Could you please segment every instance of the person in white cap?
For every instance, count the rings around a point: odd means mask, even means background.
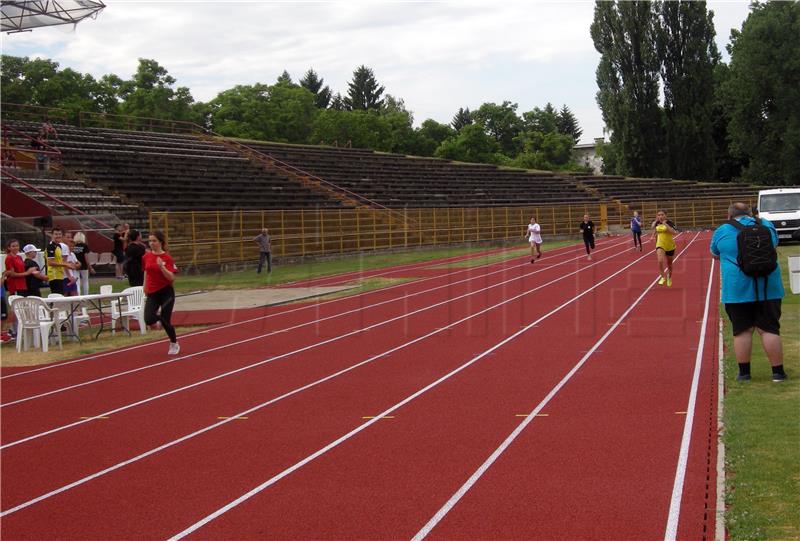
[[[25,255],[24,267],[26,272],[27,290],[26,296],[34,296],[41,297],[41,289],[43,282],[47,277],[42,271],[36,259],[37,255],[40,251],[34,244],[28,244],[23,247],[23,252]]]

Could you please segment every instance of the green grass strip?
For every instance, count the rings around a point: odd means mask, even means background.
[[[531,251],[529,245],[525,247],[496,254],[488,254],[461,261],[433,266],[428,268],[437,269],[462,268],[468,268],[496,263],[516,258],[529,258]],[[575,244],[574,240],[553,241],[542,245],[544,255],[546,255],[547,251]]]
[[[721,313],[725,327],[723,332],[726,352],[724,360],[726,392],[724,406],[726,458],[726,523],[731,539],[736,541],[793,540],[800,539],[800,296],[790,292],[787,255],[800,255],[800,246],[795,244],[778,249],[786,293],[782,306],[781,330],[784,352],[784,365],[789,378],[782,382],[772,382],[770,365],[758,338],[754,337],[752,361],[752,381],[736,382],[738,370],[734,355],[729,323],[723,309]]]
[[[481,245],[462,247],[454,247],[430,250],[413,250],[406,252],[344,256],[333,260],[313,261],[274,265],[272,273],[257,274],[254,269],[238,271],[203,273],[195,275],[183,275],[179,274],[175,282],[175,288],[178,293],[182,293],[202,290],[225,289],[242,289],[257,288],[322,277],[348,272],[378,269],[405,264],[422,262],[491,250],[497,247]],[[100,285],[111,284],[116,292],[128,286],[127,281],[117,280],[113,278],[100,278],[92,280],[90,291],[94,293],[99,292]]]

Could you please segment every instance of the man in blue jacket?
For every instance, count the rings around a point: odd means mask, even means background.
[[[738,381],[750,380],[750,364],[753,333],[756,329],[761,336],[763,346],[772,368],[772,381],[783,381],[787,377],[784,371],[782,343],[780,333],[781,301],[784,295],[780,265],[766,277],[756,279],[743,273],[737,262],[738,248],[737,241],[738,229],[729,223],[721,224],[715,231],[709,248],[714,258],[719,258],[722,284],[722,300],[731,323],[734,337],[734,351],[739,369]],[[751,225],[755,223],[750,207],[744,203],[734,203],[729,209],[728,216],[744,225]],[[770,230],[774,246],[778,246],[778,236],[773,224],[761,218],[761,223]]]

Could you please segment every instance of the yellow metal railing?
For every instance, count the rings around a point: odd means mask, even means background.
[[[730,199],[705,200],[649,201],[626,206],[618,204],[562,205],[557,206],[465,208],[423,208],[386,211],[382,209],[319,209],[234,211],[152,212],[150,216],[150,230],[162,230],[166,235],[171,255],[183,266],[218,264],[257,260],[257,246],[252,240],[264,227],[270,230],[273,257],[295,257],[329,255],[389,249],[412,249],[416,247],[522,238],[531,216],[536,216],[544,235],[569,235],[578,233],[578,224],[587,212],[603,231],[612,226],[627,228],[632,207],[640,210],[646,228],[658,209],[664,208],[680,228],[699,228],[716,226],[726,219]]]

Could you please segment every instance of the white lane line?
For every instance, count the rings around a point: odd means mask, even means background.
[[[0,517],[19,511],[37,503],[143,459],[214,429],[223,426],[237,417],[247,416],[270,405],[321,384],[412,345],[508,303],[591,267],[590,265],[544,284],[465,317],[444,327],[438,328],[425,335],[402,344],[343,369],[243,411],[233,414],[229,418],[203,428],[90,475],[11,508],[0,513]],[[653,252],[649,252],[583,293],[566,302],[554,310],[530,324],[502,343],[500,345],[525,331],[537,326],[537,324],[642,259]],[[473,360],[439,381],[443,381],[452,375],[486,355],[491,355],[496,346],[478,355]],[[370,422],[386,417],[386,412],[374,417]]]
[[[339,298],[281,311],[237,322],[230,323],[203,330],[181,335],[181,340],[204,334],[215,333],[221,330],[300,311],[315,308],[329,304],[350,300],[398,288],[419,284],[423,282],[444,278],[449,278],[453,276],[474,270],[469,268],[456,270],[442,275],[433,276],[417,280],[412,283],[402,283],[348,297]],[[169,339],[160,340],[113,350],[111,351],[79,358],[74,360],[49,365],[2,376],[0,380],[18,377],[38,372],[66,366],[134,350],[166,343]],[[544,257],[543,259],[551,258],[579,251],[582,247],[572,245],[553,250],[553,255]],[[503,267],[499,272],[525,266],[525,263],[509,267]],[[499,264],[491,263],[484,266],[488,269]],[[612,245],[611,247],[624,244],[620,242]]]
[[[573,367],[551,390],[545,397],[502,443],[432,517],[413,537],[411,541],[419,541],[425,538],[432,530],[452,509],[477,482],[519,435],[537,416],[555,396],[580,369],[639,303],[656,284],[659,278],[655,278],[650,284],[616,321]],[[685,252],[698,237],[699,232],[676,257],[676,261]]]
[[[276,475],[197,522],[172,537],[169,541],[175,541],[183,538],[254,496],[305,465],[361,432],[384,417],[393,413],[405,405],[454,376],[519,336],[534,326],[610,280],[652,253],[648,252],[591,287],[567,301],[530,324],[501,341],[445,375],[379,414],[374,418],[364,423]]]
[[[713,275],[716,260],[712,258],[709,273],[709,282],[706,294],[704,313],[697,350],[691,388],[690,390],[686,416],[670,504],[667,523],[664,537],[664,541],[674,541],[677,535],[682,497],[687,466],[690,443],[695,411],[697,393],[707,330]]]
[[[470,277],[413,293],[407,294],[365,306],[360,306],[353,309],[269,332],[233,342],[226,342],[221,345],[139,367],[115,373],[90,380],[0,404],[0,408],[11,406],[46,397],[124,376],[137,373],[154,368],[171,364],[195,357],[251,342],[326,321],[349,315],[395,302],[404,300],[463,283],[481,279],[505,271],[505,268],[475,277]],[[531,272],[515,277],[499,284],[503,284],[513,281],[547,270],[540,267]],[[549,266],[554,267],[572,262],[578,258],[574,258]],[[472,292],[474,294],[492,287]],[[612,246],[605,249],[610,249],[616,246]],[[522,268],[526,265],[518,265]]]
[[[470,296],[492,289],[534,274],[540,271],[534,271],[529,273],[519,276],[473,291],[440,302],[387,320],[318,342],[278,355],[190,384],[105,412],[92,416],[93,417],[111,415],[190,389],[272,362],[328,344],[408,317],[455,301]],[[2,450],[89,422],[92,419],[86,419],[64,425],[8,443],[1,445],[0,450]],[[547,284],[554,283],[583,270],[590,268],[599,263],[620,256],[615,254],[571,273],[563,275]],[[556,265],[563,265],[573,261],[568,260]],[[228,346],[220,346],[215,349],[221,349]]]

